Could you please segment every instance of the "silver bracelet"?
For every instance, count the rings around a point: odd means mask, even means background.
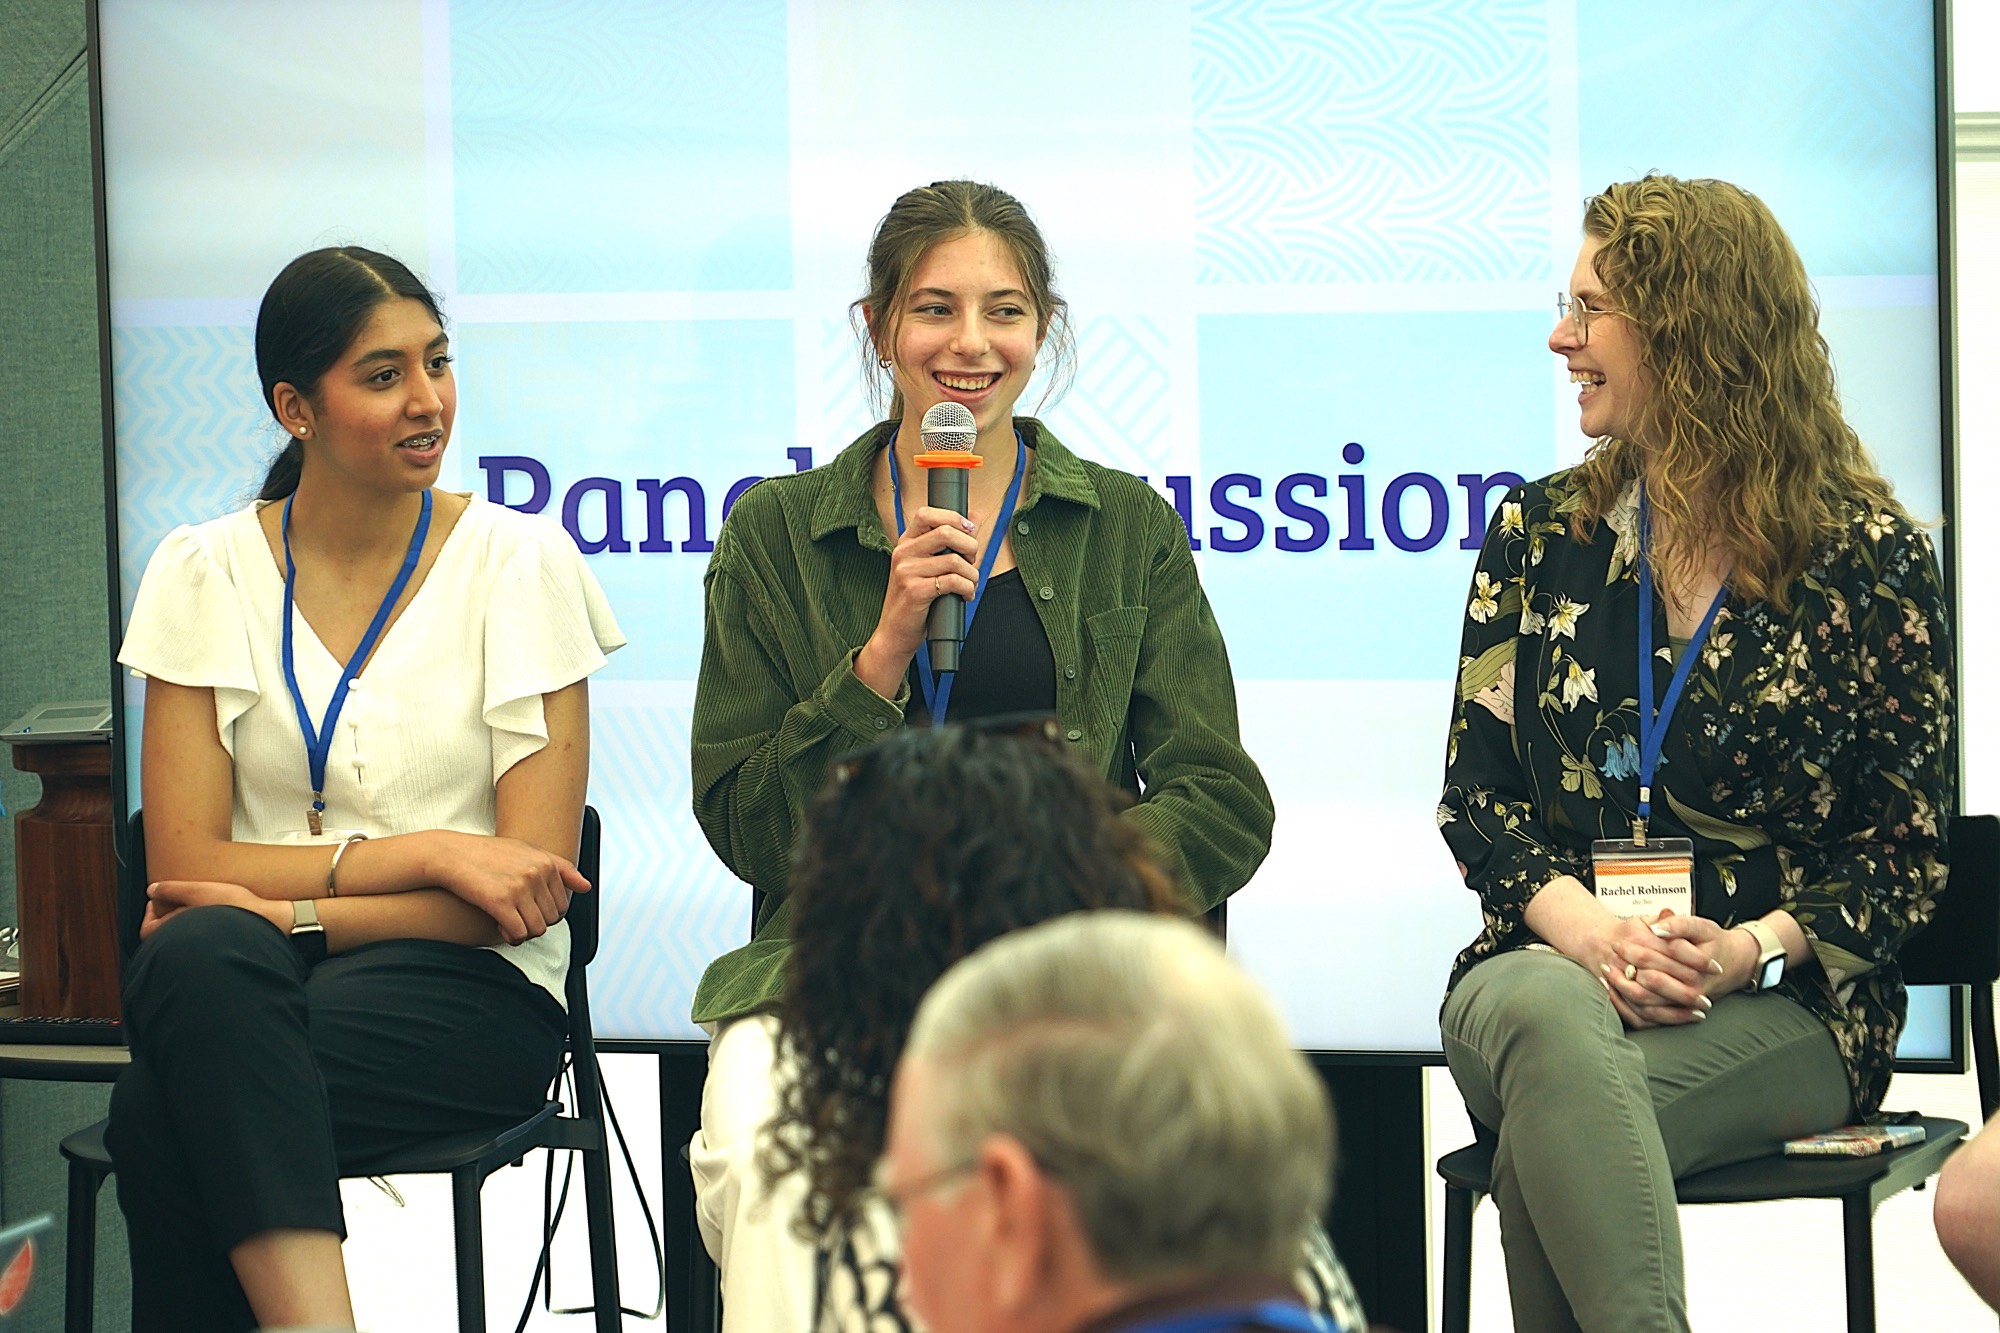
[[[355,833],[347,836],[334,850],[326,878],[326,888],[330,897],[338,897],[338,891],[335,881],[337,870],[342,858],[353,844],[367,839],[367,834]]]

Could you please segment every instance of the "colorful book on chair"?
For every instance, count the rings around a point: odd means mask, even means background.
[[[1923,1142],[1927,1134],[1922,1124],[1864,1124],[1844,1127],[1788,1140],[1784,1145],[1784,1154],[1794,1156],[1826,1156],[1859,1157],[1875,1155],[1888,1150],[1906,1147]]]

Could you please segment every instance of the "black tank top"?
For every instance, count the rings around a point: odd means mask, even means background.
[[[948,721],[964,721],[1016,713],[1055,713],[1056,700],[1054,655],[1017,567],[991,576],[964,646],[947,713]],[[914,658],[909,673],[911,696],[905,719],[908,726],[928,726],[930,721]]]

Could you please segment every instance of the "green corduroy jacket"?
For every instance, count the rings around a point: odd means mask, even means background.
[[[855,677],[852,662],[878,622],[887,583],[891,546],[872,497],[872,460],[892,434],[878,425],[822,467],[761,482],[739,498],[720,532],[706,574],[705,640],[691,727],[693,810],[713,849],[736,875],[768,895],[752,942],[712,962],[698,987],[692,1013],[696,1022],[723,1021],[770,1005],[782,991],[791,913],[786,893],[795,834],[832,761],[902,725],[906,695],[884,700]],[[1166,501],[1135,476],[1077,458],[1037,421],[1021,417],[1016,424],[1037,455],[1011,533],[1014,556],[1054,656],[1058,715],[1068,738],[1108,779],[1143,798],[1128,813],[1169,860],[1190,898],[1206,909],[1248,881],[1269,850],[1274,808],[1261,774],[1240,743],[1234,685],[1221,633],[1201,588],[1184,525]]]

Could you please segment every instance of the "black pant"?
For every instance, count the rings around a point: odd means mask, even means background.
[[[337,1178],[368,1173],[372,1162],[441,1133],[505,1127],[537,1111],[559,1066],[567,1028],[561,1006],[495,953],[447,943],[409,940],[366,945],[308,967],[285,934],[257,915],[233,906],[186,910],[163,925],[136,953],[124,992],[133,1062],[114,1087],[106,1137],[130,1238],[134,1330],[248,1330],[257,1324],[226,1256],[237,1243],[273,1227],[324,1230],[346,1237]]]

